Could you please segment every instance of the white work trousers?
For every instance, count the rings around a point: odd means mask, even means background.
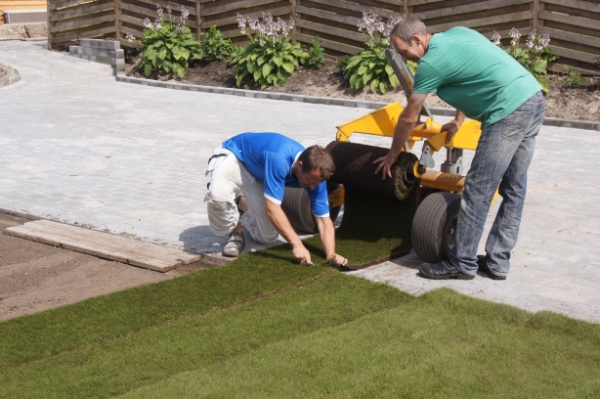
[[[210,186],[205,198],[211,231],[218,236],[229,236],[240,221],[243,228],[249,232],[254,241],[268,245],[278,240],[278,233],[267,216],[266,209],[266,200],[264,196],[264,185],[250,174],[242,163],[229,151],[219,147],[213,153],[216,157],[211,158],[206,173],[211,175]],[[235,199],[240,195],[244,196],[249,210],[244,213],[241,220]]]

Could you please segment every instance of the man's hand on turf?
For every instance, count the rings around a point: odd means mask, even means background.
[[[304,245],[300,243],[300,244],[293,246],[293,255],[295,259],[296,260],[300,263],[304,265],[308,265],[312,264],[310,253],[304,246]]]
[[[338,254],[335,254],[327,258],[326,262],[334,266],[343,267],[341,266],[346,266],[347,262],[347,259]]]

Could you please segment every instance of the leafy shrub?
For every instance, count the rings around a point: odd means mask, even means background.
[[[238,25],[243,35],[249,30],[250,44],[244,48],[237,47],[231,54],[231,64],[235,66],[236,85],[240,88],[244,81],[250,79],[262,89],[284,83],[299,64],[303,64],[309,59],[309,54],[302,49],[299,43],[292,43],[288,35],[293,27],[293,21],[287,23],[279,18],[275,22],[270,14],[263,13],[262,20],[253,18],[245,19],[238,13]]]
[[[386,59],[384,52],[390,46],[389,37],[392,29],[398,22],[402,20],[402,17],[390,17],[385,25],[378,15],[372,12],[363,12],[363,17],[358,25],[359,31],[369,35],[370,40],[366,42],[367,49],[360,52],[350,58],[344,68],[344,77],[348,82],[352,89],[358,90],[369,84],[372,91],[384,94],[392,87],[396,87],[400,82]]]
[[[181,78],[185,77],[190,60],[200,60],[203,56],[200,43],[194,39],[189,28],[184,25],[189,13],[185,7],[181,5],[181,16],[178,23],[174,23],[176,19],[172,14],[171,8],[167,7],[168,20],[166,20],[162,7],[157,5],[158,19],[152,24],[147,17],[143,22],[146,28],[143,32],[144,37],[140,40],[128,34],[126,39],[143,44],[140,67],[147,77],[155,70],[162,70],[168,73],[172,73]]]
[[[578,73],[574,71],[572,67],[565,66],[565,73],[567,76],[563,82],[562,85],[568,87],[573,88],[577,88],[581,87],[581,83],[586,79]]]
[[[312,46],[308,50],[308,59],[306,62],[307,65],[316,68],[320,68],[325,62],[324,48],[321,45],[321,41],[317,35],[313,40]]]
[[[548,82],[544,77],[547,73],[547,64],[559,58],[552,54],[551,50],[548,46],[550,39],[548,35],[537,35],[535,29],[530,32],[524,47],[520,44],[521,35],[518,29],[513,27],[509,33],[511,40],[511,46],[503,49],[528,70],[537,80],[541,84],[544,91],[548,93]],[[502,48],[500,41],[501,37],[495,30],[492,36],[492,42]]]
[[[407,66],[412,75],[414,76],[416,72],[417,66],[418,68],[418,63],[410,60],[407,60],[406,63]]]
[[[350,60],[351,56],[349,55],[344,55],[339,58],[336,61],[334,66],[337,71],[343,75],[346,72],[347,66]]]
[[[209,28],[209,30],[200,42],[202,50],[204,55],[204,59],[210,62],[220,61],[225,58],[230,56],[233,48],[230,39],[223,37],[222,33],[214,25]]]

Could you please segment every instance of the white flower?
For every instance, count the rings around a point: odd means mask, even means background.
[[[518,40],[521,36],[521,35],[520,31],[516,28],[513,27],[510,31],[509,34],[510,37],[516,40],[517,38]]]
[[[520,31],[516,28],[515,29],[514,27],[510,30],[509,35],[512,39],[511,42],[511,44],[514,48],[519,42],[521,35]]]
[[[536,34],[536,29],[533,29],[528,36],[526,43],[526,46],[530,49],[532,49],[534,47],[534,43],[537,35]],[[537,47],[536,48],[537,50]]]
[[[492,35],[491,39],[494,45],[500,46],[501,44],[500,40],[501,38],[500,34],[496,31],[494,31]]]

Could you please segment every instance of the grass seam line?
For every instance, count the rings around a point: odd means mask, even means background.
[[[217,306],[205,311],[193,314],[184,315],[169,319],[157,324],[145,327],[140,329],[117,335],[81,345],[72,349],[57,353],[52,355],[54,356],[65,353],[73,352],[93,346],[98,345],[115,340],[131,336],[151,329],[160,327],[182,320],[211,314],[219,311],[228,309],[264,298],[302,288],[311,285],[326,275],[335,271],[334,269],[328,269],[323,272],[307,280],[294,285],[269,292],[259,294],[255,296],[237,301],[233,303]],[[17,368],[42,359],[36,359],[29,362],[25,362],[14,365],[8,365],[1,368],[3,370],[8,370]]]

